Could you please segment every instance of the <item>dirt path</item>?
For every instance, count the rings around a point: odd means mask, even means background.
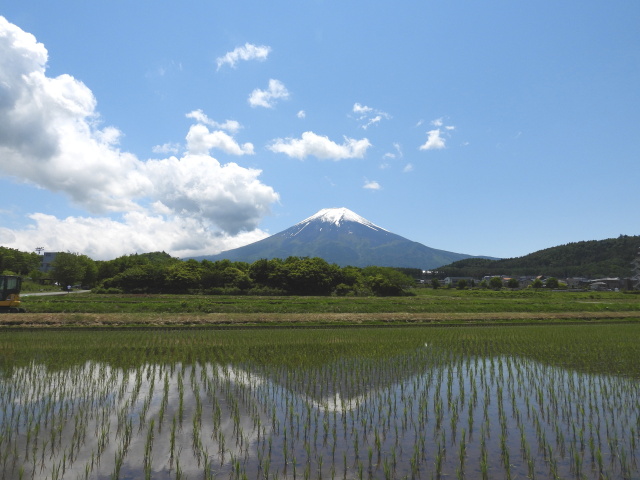
[[[282,314],[110,314],[74,313],[39,314],[29,313],[0,315],[0,328],[20,327],[24,328],[89,327],[137,327],[141,326],[156,327],[203,326],[219,327],[240,326],[321,326],[388,325],[404,326],[409,325],[468,324],[509,324],[597,322],[640,322],[640,314],[636,312],[579,312],[557,313],[519,313],[499,312],[497,313],[390,313],[342,314],[338,313]]]

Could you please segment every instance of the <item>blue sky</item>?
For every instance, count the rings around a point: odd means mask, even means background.
[[[103,260],[130,253],[163,250],[179,257],[218,253],[277,233],[323,208],[346,207],[381,227],[431,247],[467,254],[512,257],[571,242],[640,234],[640,3],[636,1],[337,2],[328,0],[251,2],[47,1],[24,0],[0,5],[0,245],[24,250],[73,251]]]

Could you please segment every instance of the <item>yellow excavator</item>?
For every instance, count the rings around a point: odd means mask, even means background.
[[[11,275],[0,275],[0,313],[20,313],[25,312],[25,309],[20,307],[20,294],[22,282],[22,277]]]

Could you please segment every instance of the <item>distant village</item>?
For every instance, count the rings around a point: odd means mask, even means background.
[[[463,288],[483,287],[498,288],[504,287],[513,289],[536,288],[548,288],[571,291],[582,291],[586,290],[599,291],[611,291],[640,290],[640,251],[630,265],[631,276],[623,278],[619,277],[592,278],[580,277],[559,278],[545,275],[518,276],[500,275],[483,276],[482,278],[446,276],[443,280],[438,275],[437,270],[431,271],[423,270],[421,278],[417,279],[417,283],[427,286],[435,281],[442,282],[442,286],[446,288],[456,288],[463,284]]]
[[[550,278],[555,284],[557,280],[557,285],[553,285],[553,289],[579,290],[610,291],[629,290],[640,289],[640,279],[628,278],[606,278],[590,279],[582,277],[564,278],[558,278],[541,275],[537,276],[526,276],[512,277],[505,275],[499,276],[485,276],[481,278],[465,277],[445,277],[442,282],[444,287],[450,288],[457,286],[460,281],[463,281],[467,287],[489,286],[492,279],[497,278],[501,280],[503,287],[517,289],[541,287],[548,287],[548,282]],[[420,283],[430,283],[429,279],[420,279]]]

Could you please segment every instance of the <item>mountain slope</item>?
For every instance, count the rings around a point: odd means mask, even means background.
[[[368,265],[430,269],[472,256],[469,255],[434,249],[392,233],[378,226],[345,208],[333,208],[322,210],[289,228],[258,242],[211,256],[194,257],[197,261],[205,259],[213,261],[226,259],[251,263],[259,259],[286,258],[290,256],[307,257],[319,257],[341,266],[350,266],[364,267]]]
[[[522,257],[496,260],[474,259],[465,259],[439,268],[440,272],[447,276],[466,276],[479,277],[487,275],[546,275],[560,277],[631,277],[631,263],[640,248],[640,236],[621,235],[617,238],[576,242],[541,250]]]

